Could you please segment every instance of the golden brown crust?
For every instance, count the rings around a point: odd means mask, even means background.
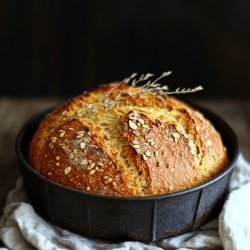
[[[120,90],[128,90],[128,84],[112,84],[104,85],[93,91],[76,97],[53,111],[44,118],[34,136],[30,146],[29,157],[32,167],[48,178],[63,185],[88,192],[117,196],[136,196],[155,195],[179,191],[195,186],[209,179],[224,169],[228,162],[227,154],[219,134],[210,123],[197,111],[177,99],[166,96],[160,98],[149,92],[139,96],[140,88],[134,88],[131,96],[124,91],[119,101],[114,101]],[[105,100],[109,101],[107,106]]]

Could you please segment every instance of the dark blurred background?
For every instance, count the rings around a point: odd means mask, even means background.
[[[162,82],[172,89],[179,87],[193,87],[201,84],[206,88],[202,93],[196,94],[200,97],[222,97],[249,98],[250,89],[250,0],[197,1],[137,0],[120,1],[116,0],[83,0],[79,1],[73,0],[0,0],[0,96],[32,97],[36,96],[57,97],[68,97],[92,88],[102,83],[120,80],[134,72],[142,73],[151,72],[159,74],[167,70],[172,70],[173,74]]]

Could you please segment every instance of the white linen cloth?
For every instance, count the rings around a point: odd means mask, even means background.
[[[245,250],[250,249],[250,218],[249,214],[250,208],[250,164],[240,155],[238,163],[234,170],[229,188],[230,194],[218,218],[210,222],[203,226],[198,230],[175,237],[165,239],[155,243],[145,243],[133,241],[129,241],[116,243],[97,239],[90,239],[76,234],[53,225],[39,216],[30,204],[24,188],[21,176],[18,180],[16,186],[8,195],[4,213],[0,221],[0,238],[7,247],[2,249],[10,249],[23,250],[36,249],[49,250],[76,249],[91,250],[95,249],[130,250],[148,250],[171,249],[187,250],[194,249],[216,249],[237,250]]]

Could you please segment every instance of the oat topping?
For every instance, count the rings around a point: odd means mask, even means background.
[[[135,149],[138,154],[142,154],[141,149]]]
[[[81,165],[86,166],[88,163],[89,162],[85,159],[83,159],[80,163]]]
[[[64,151],[68,149],[67,148],[66,145],[61,145],[61,147]]]
[[[95,169],[91,169],[93,170],[90,170],[88,174],[91,176],[94,174],[95,174],[96,170]]]
[[[139,144],[139,142],[134,140],[133,142],[132,140],[132,144]]]
[[[87,166],[87,169],[88,171],[94,168],[95,167],[95,163],[91,163],[91,164]]]
[[[137,130],[138,126],[135,124],[137,123],[135,123],[131,120],[129,120],[129,127],[133,130]]]
[[[86,146],[86,142],[81,141],[80,144],[80,149],[84,149]]]
[[[181,138],[180,137],[179,133],[175,132],[177,133],[173,133],[172,136],[177,139]]]
[[[73,153],[69,153],[69,159],[74,159],[74,154]]]
[[[65,135],[65,131],[63,130],[59,130],[59,135],[61,138]]]
[[[66,167],[64,170],[64,172],[66,175],[70,173],[71,169],[71,167]]]
[[[76,138],[78,139],[83,137],[85,133],[85,131],[77,131],[76,134]]]
[[[146,141],[149,143],[154,142],[154,140],[155,139],[151,138]]]
[[[112,182],[114,180],[110,177],[108,177],[108,178],[104,180],[104,184],[108,184]]]
[[[56,143],[57,139],[57,137],[51,137],[51,139],[52,143]]]

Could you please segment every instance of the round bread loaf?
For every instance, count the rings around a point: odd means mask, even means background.
[[[199,112],[183,102],[172,97],[161,95],[160,97],[151,91],[145,91],[140,87],[132,87],[124,83],[112,83],[100,87],[95,90],[83,94],[70,100],[62,106],[55,109],[43,119],[31,142],[29,153],[29,160],[33,168],[46,177],[65,186],[92,193],[116,196],[144,196],[164,194],[187,189],[198,185],[208,180],[223,170],[228,165],[228,156],[220,135],[209,121]]]

